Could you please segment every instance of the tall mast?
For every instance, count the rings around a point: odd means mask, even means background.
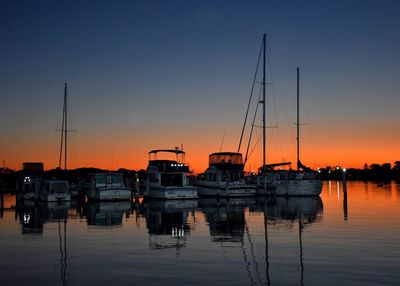
[[[65,110],[65,91],[64,93],[63,111],[62,118],[62,127],[60,131],[61,131],[61,137],[60,148],[59,163],[59,167],[61,170],[62,156],[63,150],[64,132]]]
[[[265,172],[266,166],[265,168],[266,162],[266,35],[264,32],[263,39],[263,78],[262,82],[263,88],[263,169]]]
[[[65,133],[64,140],[65,138],[64,146],[65,150],[64,152],[65,160],[64,165],[64,169],[67,170],[67,135],[68,131],[67,118],[67,84],[65,81],[64,94],[64,102],[65,116],[64,114],[65,120],[65,127],[64,131]]]
[[[299,116],[299,67],[297,67],[297,104],[297,120],[296,124],[297,128],[297,165],[297,169],[299,172],[300,166],[300,160],[299,156],[300,144],[300,138],[299,140],[300,134],[300,130],[299,125],[300,127]]]

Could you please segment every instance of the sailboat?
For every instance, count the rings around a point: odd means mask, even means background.
[[[69,201],[71,197],[69,190],[69,185],[68,181],[64,180],[60,180],[50,179],[52,180],[47,180],[43,183],[41,188],[39,192],[40,200],[45,201],[51,202],[58,201]],[[63,152],[63,146],[64,148],[64,171],[68,170],[67,169],[67,134],[73,130],[68,130],[67,105],[67,83],[65,83],[64,88],[63,116],[62,120],[62,124],[61,135],[60,150],[59,165],[59,169],[61,169],[61,165]]]
[[[240,149],[247,120],[248,113],[255,82],[258,71],[258,68],[262,51],[263,59],[262,92],[262,99],[257,102],[263,105],[263,118],[262,122],[263,138],[263,165],[259,168],[256,176],[249,180],[257,186],[257,195],[297,196],[318,196],[322,190],[322,181],[319,177],[319,173],[302,164],[299,156],[300,152],[300,141],[299,88],[299,68],[297,68],[297,120],[296,124],[297,128],[297,171],[274,171],[274,167],[279,167],[291,165],[291,162],[285,162],[273,164],[266,164],[266,104],[266,34],[264,34],[262,44],[253,83],[252,91],[250,97],[239,145],[238,150]],[[251,137],[253,132],[257,109],[255,110],[254,116],[249,138],[244,165],[247,161],[248,157],[248,152],[251,141]]]
[[[262,104],[262,136],[263,140],[262,144],[263,148],[263,164],[258,170],[257,176],[251,176],[247,178],[249,183],[256,187],[256,195],[267,195],[274,194],[276,189],[275,175],[267,171],[277,166],[288,165],[291,163],[266,164],[266,145],[267,141],[266,126],[267,119],[266,112],[266,45],[267,45],[265,33],[263,36],[261,47],[259,54],[255,73],[252,86],[249,100],[243,126],[238,148],[238,152],[240,151],[247,122],[247,119],[255,85],[258,73],[261,56],[262,54],[262,64],[263,68],[262,79],[260,83],[262,88],[262,99],[260,98],[261,92],[260,92],[250,131],[244,163],[243,165],[245,165],[249,158],[249,149],[255,124],[256,117],[258,108],[258,104]]]
[[[300,126],[299,99],[299,68],[297,68],[297,119],[296,123],[297,131],[297,170],[293,171],[278,171],[279,176],[276,179],[276,189],[275,194],[278,196],[319,196],[322,190],[322,181],[319,173],[306,166],[301,162],[300,157]]]

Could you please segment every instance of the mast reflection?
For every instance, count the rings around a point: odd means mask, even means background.
[[[264,215],[265,241],[266,274],[267,284],[271,286],[269,255],[269,249],[270,245],[268,239],[268,230],[277,226],[286,226],[292,229],[297,221],[298,225],[299,247],[300,280],[300,285],[304,284],[303,234],[304,228],[309,226],[314,223],[319,221],[322,217],[323,209],[323,204],[321,198],[319,197],[278,197],[273,201],[268,201],[263,198],[259,198],[257,202],[256,212],[262,212]]]

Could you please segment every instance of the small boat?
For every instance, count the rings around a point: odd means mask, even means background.
[[[194,185],[198,187],[200,197],[201,196],[226,197],[235,197],[254,196],[256,193],[256,187],[246,184],[244,178],[244,166],[241,153],[231,152],[217,152],[209,155],[209,166],[205,172],[198,175],[194,181]]]
[[[43,183],[42,187],[39,192],[39,196],[41,201],[51,202],[70,201],[69,186],[68,181],[58,180],[47,180]]]
[[[106,200],[130,200],[132,196],[133,189],[125,186],[123,182],[123,177],[121,173],[98,173],[96,174],[92,174],[89,176],[90,182],[85,184],[83,187],[85,189],[88,199],[101,201]]]
[[[198,199],[198,192],[196,188],[189,184],[189,181],[187,175],[189,172],[189,167],[185,162],[185,153],[183,150],[175,149],[176,150],[168,149],[162,149],[158,150],[151,150],[149,153],[149,163],[146,172],[147,176],[146,181],[146,186],[145,197],[159,199]],[[159,159],[158,156],[161,152],[166,158],[166,154],[175,154],[175,160],[165,159]]]

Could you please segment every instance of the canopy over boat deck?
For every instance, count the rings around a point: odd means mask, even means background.
[[[209,155],[209,166],[213,166],[220,170],[233,171],[243,171],[244,166],[243,161],[242,155],[241,153],[233,152],[217,152]]]

